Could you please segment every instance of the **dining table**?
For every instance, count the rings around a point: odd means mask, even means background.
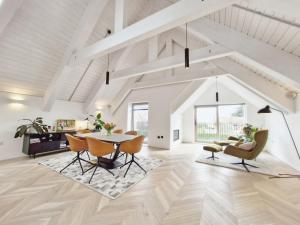
[[[124,142],[129,141],[137,137],[136,135],[118,134],[116,134],[106,135],[100,132],[96,132],[92,133],[76,134],[76,136],[82,139],[84,139],[88,137],[97,139],[98,140],[114,144],[116,146],[115,151],[112,157],[110,158],[101,157],[100,160],[101,166],[108,169],[112,169],[118,167],[119,167],[123,164],[117,160],[119,156],[120,152],[120,145]]]

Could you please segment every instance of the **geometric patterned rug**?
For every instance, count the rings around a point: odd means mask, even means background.
[[[87,172],[82,175],[80,166],[77,160],[77,162],[65,169],[61,174],[78,182],[93,190],[106,196],[111,199],[115,199],[128,190],[144,178],[147,174],[138,167],[133,163],[124,179],[124,175],[128,166],[124,166],[121,170],[119,167],[111,170],[110,171],[114,173],[114,176],[102,168],[98,168],[90,184],[88,182],[93,172],[93,169]],[[40,162],[39,163],[59,173],[60,170],[70,162],[71,162],[75,155],[69,152],[66,154],[61,154],[54,158],[47,159]],[[162,164],[163,160],[138,156],[137,162],[147,171],[153,170],[158,167]],[[84,171],[91,167],[91,164],[81,161]],[[121,157],[117,160],[123,164],[125,160],[125,157]],[[83,158],[88,159],[84,156],[80,156]],[[91,155],[91,160],[94,159]]]
[[[231,164],[237,162],[241,162],[241,159],[228,155],[225,154],[221,152],[216,154],[214,155],[219,158],[214,160],[210,159],[206,159],[206,157],[211,156],[211,154],[205,155],[206,156],[202,155],[196,160],[196,162],[210,165],[215,166],[227,168],[241,171],[242,172],[247,172],[243,166],[244,165],[237,165]],[[251,173],[256,173],[269,176],[275,176],[278,174],[270,168],[258,157],[257,160],[248,160],[250,161],[245,160],[245,162],[258,167],[259,168],[255,168],[248,166],[247,166]]]

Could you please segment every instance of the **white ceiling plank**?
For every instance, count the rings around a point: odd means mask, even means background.
[[[124,25],[124,0],[115,0],[115,9],[114,26],[114,31],[115,33],[121,31],[123,29]]]
[[[182,66],[184,65],[184,62],[182,54],[178,54],[173,56],[155,60],[150,62],[129,68],[124,69],[113,72],[111,79],[124,79],[144,74],[156,72],[165,70]],[[199,62],[208,61],[213,59],[225,57],[234,54],[234,52],[216,44],[216,45],[209,46],[199,49],[190,52],[190,64],[199,63]]]
[[[91,0],[84,13],[76,31],[73,36],[72,40],[65,54],[65,56],[59,70],[55,75],[51,83],[46,91],[43,101],[43,110],[48,111],[51,109],[56,99],[58,94],[63,87],[64,81],[69,77],[72,72],[72,66],[69,61],[70,61],[73,52],[81,48],[85,45],[94,29],[102,12],[107,4],[108,0]]]
[[[94,87],[93,88],[90,92],[86,100],[83,105],[83,108],[84,112],[88,113],[89,112],[95,107],[95,104],[98,98],[99,98],[99,94],[103,88],[104,85],[106,85],[105,82],[104,76],[102,76],[102,78],[98,80]],[[113,62],[111,63],[116,65],[115,67],[116,69],[120,69],[124,63],[127,57],[129,57],[130,54],[134,47],[134,46],[131,45],[124,49],[121,55],[118,59],[113,61]]]
[[[259,75],[228,58],[224,58],[222,59],[218,59],[213,61],[212,63],[224,70],[233,76],[233,78],[241,84],[246,87],[250,90],[256,93],[263,98],[267,100],[271,104],[276,106],[286,112],[295,112],[296,106],[295,101],[287,97],[287,91],[280,87],[280,86],[273,83]]]
[[[202,94],[209,89],[214,82],[214,80],[212,79],[204,79],[200,80],[196,80],[192,82],[184,88],[184,89],[174,100],[171,104],[171,113],[174,114],[181,114],[186,111],[189,107],[191,107]]]
[[[4,30],[9,23],[13,18],[17,11],[21,6],[24,1],[25,0],[4,0],[0,6],[0,36]]]
[[[218,24],[210,21],[206,19],[203,19],[190,23],[189,27],[194,30],[194,34],[196,32],[200,33],[216,43],[218,43],[223,46],[227,48],[237,52],[236,56],[244,60],[248,63],[269,74],[286,84],[299,88],[300,86],[300,66],[300,61],[299,57],[294,56],[279,49],[255,39],[248,36],[242,33],[228,28],[223,25]]]
[[[168,30],[179,26],[183,24],[204,16],[241,1],[242,0],[216,0],[204,1],[186,0],[182,0],[158,12],[153,14],[148,17],[137,22],[114,34],[107,38],[99,41],[78,51],[74,56],[77,60],[97,58],[127,46],[146,39]]]

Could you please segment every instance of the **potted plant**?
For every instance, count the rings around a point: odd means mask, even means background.
[[[94,124],[93,125],[95,126],[95,130],[97,131],[101,131],[105,123],[102,119],[102,114],[100,113],[98,113],[95,118]]]
[[[104,128],[107,132],[107,135],[111,135],[111,131],[117,126],[111,122],[112,123],[106,123],[104,124]]]
[[[41,117],[37,117],[37,118],[33,120],[29,119],[22,119],[22,120],[30,122],[27,124],[25,124],[18,127],[17,129],[14,137],[17,138],[21,137],[28,133],[32,130],[36,131],[39,134],[43,134],[48,132],[48,130],[47,125],[43,124],[43,118]]]

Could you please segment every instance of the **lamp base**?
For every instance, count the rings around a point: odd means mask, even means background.
[[[284,173],[279,173],[278,176],[273,176],[269,177],[270,179],[281,178],[299,178],[300,180],[300,174],[284,174],[286,173],[282,174]]]

